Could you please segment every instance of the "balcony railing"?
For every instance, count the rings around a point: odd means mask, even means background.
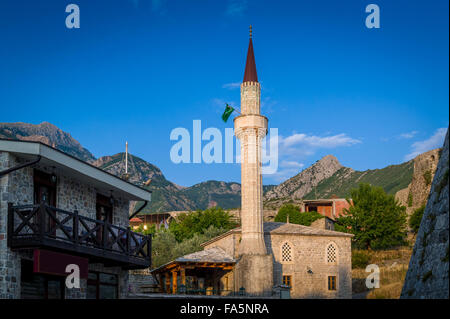
[[[8,204],[8,244],[12,249],[35,248],[44,247],[88,257],[91,262],[101,262],[109,266],[119,265],[128,269],[148,268],[151,264],[151,237],[136,233],[129,228],[119,227],[104,221],[92,219],[88,217],[80,215],[77,211],[69,212],[44,204],[15,206]]]

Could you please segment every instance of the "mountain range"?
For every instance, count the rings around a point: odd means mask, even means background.
[[[358,171],[345,167],[332,155],[327,155],[299,173],[278,185],[264,185],[264,207],[270,209],[276,209],[286,202],[298,201],[304,199],[328,198],[333,197],[349,197],[351,189],[356,187],[359,183],[364,182],[383,187],[387,193],[395,194],[401,190],[409,189],[413,179],[414,167],[414,159],[398,165],[391,165],[381,169]],[[225,209],[238,208],[240,204],[240,192],[241,188],[240,183],[209,180],[189,187],[180,186],[166,179],[161,170],[154,165],[136,156],[129,154],[129,181],[152,191],[152,200],[142,213],[205,209],[214,206],[219,206]],[[23,123],[0,123],[0,138],[38,141],[56,148],[118,176],[122,176],[125,170],[125,153],[96,158],[68,133],[63,131],[51,123],[44,122],[38,125]]]

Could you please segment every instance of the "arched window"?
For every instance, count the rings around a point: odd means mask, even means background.
[[[327,263],[336,263],[338,258],[338,251],[336,245],[333,243],[331,243],[327,246],[326,251],[326,257]]]
[[[290,245],[287,242],[282,245],[281,252],[282,262],[288,262],[292,261],[292,249]]]

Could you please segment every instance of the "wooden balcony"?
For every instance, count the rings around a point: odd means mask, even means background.
[[[138,269],[150,267],[151,263],[151,237],[135,233],[129,228],[120,227],[98,220],[79,215],[77,211],[71,212],[65,211],[45,204],[14,206],[10,203],[8,207],[8,245],[12,250],[42,248],[63,252],[88,258],[90,263],[102,263],[106,266],[119,266],[125,269]]]

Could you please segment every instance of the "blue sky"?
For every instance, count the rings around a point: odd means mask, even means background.
[[[240,169],[238,164],[173,164],[169,155],[174,142],[168,138],[175,127],[184,127],[192,131],[193,120],[201,119],[203,128],[216,127],[222,131],[233,122],[223,123],[220,117],[226,102],[239,106],[239,87],[235,84],[242,81],[248,41],[248,25],[252,24],[257,69],[262,88],[262,113],[268,117],[270,127],[278,128],[280,136],[280,167],[276,175],[264,176],[264,184],[277,183],[307,167],[327,154],[334,154],[343,165],[359,170],[372,169],[402,162],[421,152],[440,146],[448,124],[449,82],[448,1],[409,1],[403,0],[293,1],[229,0],[220,1],[154,0],[130,0],[102,1],[98,0],[44,1],[2,0],[0,6],[0,122],[27,122],[36,124],[47,120],[69,133],[96,156],[111,155],[123,150],[125,141],[129,142],[131,152],[160,167],[168,180],[186,186],[207,180],[240,181]],[[381,29],[365,28],[365,6],[375,2],[381,9]],[[81,10],[81,29],[65,28],[65,6],[75,2]]]

